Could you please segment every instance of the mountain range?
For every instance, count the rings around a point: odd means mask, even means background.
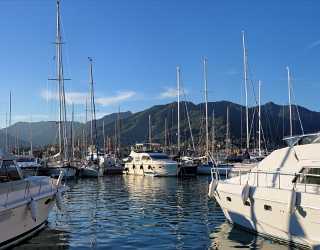
[[[109,114],[96,121],[98,145],[102,146],[103,142],[103,122],[105,129],[105,136],[113,140],[116,132],[120,130],[120,137],[121,145],[129,145],[139,142],[145,142],[149,141],[149,115],[151,123],[151,138],[152,142],[164,143],[165,139],[165,131],[167,131],[167,141],[168,145],[177,143],[177,102],[161,105],[157,105],[139,112],[133,113],[129,111],[125,112]],[[223,147],[226,138],[227,124],[227,109],[229,109],[229,130],[232,144],[239,146],[244,146],[246,134],[246,124],[245,107],[238,104],[226,101],[208,102],[209,125],[210,141],[212,137],[211,133],[213,128],[217,145]],[[8,141],[11,146],[18,144],[22,147],[29,147],[31,139],[34,147],[41,147],[57,143],[58,125],[57,121],[42,121],[40,122],[18,122],[7,128],[8,137]],[[273,148],[283,144],[282,137],[289,135],[289,107],[269,102],[261,106],[261,116],[263,145],[269,148]],[[192,145],[192,139],[189,127],[188,115],[194,140],[195,147],[203,146],[205,137],[205,103],[196,104],[189,102],[182,102],[180,105],[180,122],[181,140],[184,145]],[[320,112],[312,111],[306,108],[299,106],[292,106],[293,134],[312,133],[320,130]],[[248,111],[249,120],[250,142],[253,147],[257,141],[258,127],[258,107],[250,107]],[[81,140],[85,131],[88,137],[91,127],[90,122],[86,123],[74,122],[73,125],[75,138]],[[0,146],[5,147],[5,136],[6,128],[0,131]],[[71,127],[71,123],[69,121],[66,126]]]

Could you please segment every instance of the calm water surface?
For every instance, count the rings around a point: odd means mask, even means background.
[[[55,208],[50,214],[48,227],[27,242],[14,249],[86,249],[90,248],[99,249],[235,249],[239,248],[250,249],[289,249],[288,247],[247,233],[233,227],[227,223],[218,205],[214,201],[207,199],[208,177],[200,177],[189,179],[163,178],[157,178],[137,176],[110,176],[99,179],[82,179],[68,183],[70,189],[64,196],[66,210],[62,213]]]

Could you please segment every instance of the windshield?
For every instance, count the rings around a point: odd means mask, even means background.
[[[164,154],[162,155],[150,155],[153,160],[161,160],[168,159],[170,158],[166,155]]]

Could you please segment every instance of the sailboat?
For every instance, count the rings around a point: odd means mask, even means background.
[[[58,133],[59,141],[59,152],[55,155],[46,159],[44,163],[46,169],[42,171],[44,171],[50,176],[54,177],[58,177],[61,170],[64,171],[64,178],[72,178],[76,176],[77,170],[70,162],[69,151],[67,132],[67,126],[66,105],[65,94],[64,81],[69,79],[65,79],[64,76],[62,48],[63,40],[62,42],[61,27],[60,2],[61,1],[57,0],[56,27],[56,40],[55,44],[56,48],[56,78],[48,80],[53,80],[58,82],[59,111]]]
[[[87,155],[85,164],[82,167],[80,171],[80,176],[83,177],[99,177],[103,176],[104,172],[104,158],[102,153],[101,155],[98,149],[97,138],[96,116],[95,103],[94,92],[93,71],[93,67],[92,58],[89,57],[89,63],[90,79],[89,83],[90,89],[90,110],[91,114],[90,129],[90,133],[91,145],[89,145],[88,150],[88,155]]]

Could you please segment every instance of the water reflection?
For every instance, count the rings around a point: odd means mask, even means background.
[[[84,249],[91,248],[104,249],[108,248],[119,249],[224,249],[240,248],[287,249],[286,247],[236,229],[226,223],[222,212],[215,202],[207,198],[208,179],[205,177],[188,179],[170,178],[157,178],[137,176],[110,176],[100,179],[85,179],[67,183],[70,189],[64,198],[66,203],[65,212],[61,213],[55,209],[50,215],[48,228],[16,249]]]

